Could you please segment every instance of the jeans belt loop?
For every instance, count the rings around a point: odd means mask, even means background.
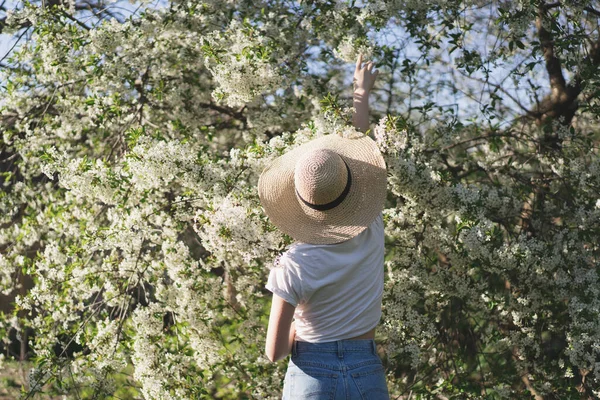
[[[342,340],[338,340],[337,343],[337,348],[338,358],[343,359],[343,354],[344,356],[343,349],[343,344]]]
[[[297,356],[297,341],[295,340],[293,341],[292,350],[292,356],[295,357]]]
[[[377,352],[377,347],[374,339],[371,340],[372,346],[372,350],[374,355],[378,355]]]

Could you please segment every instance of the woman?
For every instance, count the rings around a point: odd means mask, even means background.
[[[351,139],[332,134],[311,141],[281,156],[263,171],[259,180],[259,195],[263,206],[272,223],[297,241],[280,258],[270,274],[266,287],[273,292],[273,297],[265,348],[268,359],[277,361],[292,353],[284,383],[283,399],[363,399],[376,400],[389,398],[383,366],[377,354],[374,340],[375,328],[380,319],[383,288],[383,264],[384,242],[382,211],[386,194],[386,172],[384,160],[373,140],[366,136]],[[368,96],[377,75],[370,61],[364,67],[360,55],[355,68],[354,114],[353,123],[358,131],[368,131]]]

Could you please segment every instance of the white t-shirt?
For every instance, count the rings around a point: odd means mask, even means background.
[[[296,333],[296,340],[308,342],[326,342],[351,338],[366,333],[377,325],[381,316],[381,303],[383,291],[384,269],[384,228],[381,212],[368,228],[355,237],[341,243],[321,245],[296,243],[283,253],[270,272],[266,288],[295,307]]]

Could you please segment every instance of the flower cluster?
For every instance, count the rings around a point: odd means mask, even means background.
[[[233,107],[238,107],[250,102],[256,97],[264,92],[273,91],[281,84],[282,78],[280,73],[270,60],[271,43],[253,27],[233,19],[226,30],[211,32],[203,37],[203,50],[206,54],[205,62],[217,86],[212,93],[213,98],[219,101],[224,100],[227,105]]]

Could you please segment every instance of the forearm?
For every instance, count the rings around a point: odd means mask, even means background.
[[[290,354],[292,350],[294,340],[295,340],[296,329],[295,328],[295,321],[293,321],[290,327],[289,337],[288,344],[288,350],[287,354]]]
[[[369,128],[369,105],[368,100],[369,92],[362,89],[355,89],[353,96],[353,106],[355,109],[353,116],[353,124],[356,129],[361,132],[365,133]]]
[[[280,297],[274,294],[270,313],[265,345],[265,352],[269,360],[276,361],[283,359],[290,353],[295,335],[295,325],[293,318],[295,307],[285,301]]]

